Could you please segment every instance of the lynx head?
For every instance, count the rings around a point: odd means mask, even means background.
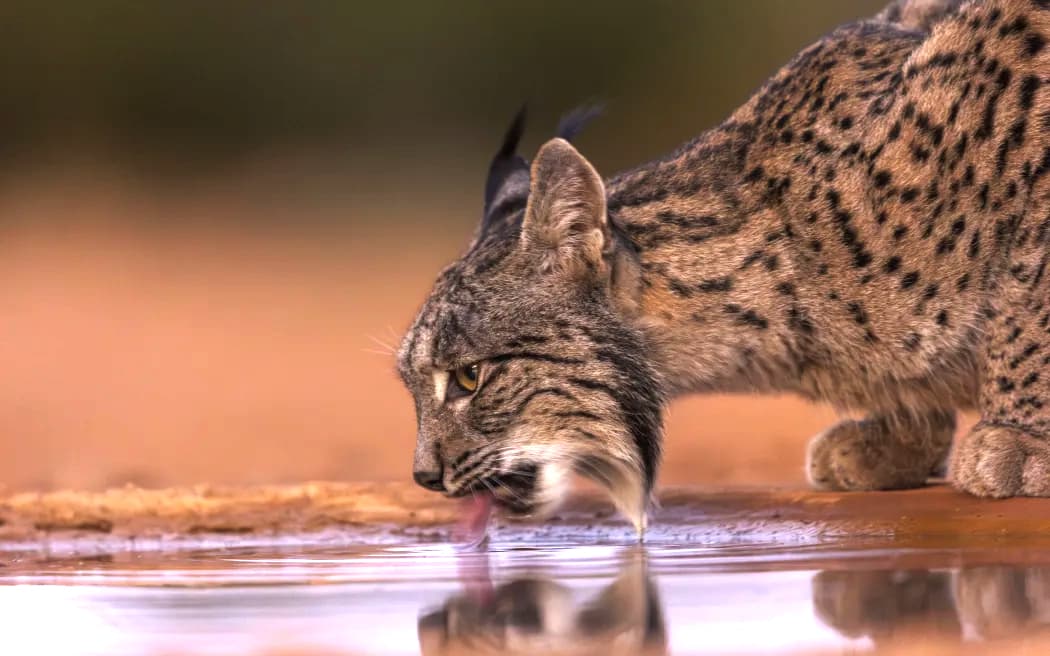
[[[662,397],[640,330],[632,326],[632,301],[639,287],[633,253],[607,219],[603,179],[568,141],[591,114],[579,111],[564,119],[558,137],[544,143],[531,166],[515,153],[523,128],[523,113],[517,116],[489,170],[482,223],[465,255],[444,270],[403,341],[398,356],[399,373],[414,397],[418,423],[413,476],[421,486],[453,496],[482,495],[510,514],[544,516],[563,498],[568,474],[575,472],[591,478],[610,491],[616,504],[641,532],[658,459]]]

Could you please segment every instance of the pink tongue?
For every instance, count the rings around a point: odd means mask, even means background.
[[[463,500],[461,507],[462,516],[457,526],[457,541],[464,543],[464,546],[475,547],[481,546],[487,536],[487,528],[493,509],[493,499],[491,494],[485,493],[476,493]]]

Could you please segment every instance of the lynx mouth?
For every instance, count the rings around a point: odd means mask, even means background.
[[[447,495],[452,498],[474,497],[487,495],[493,499],[494,504],[502,510],[515,514],[524,514],[537,505],[534,499],[538,489],[539,466],[533,464],[524,464],[507,473],[492,474],[473,480]]]
[[[458,527],[459,538],[471,543],[480,543],[484,538],[493,515],[497,513],[513,519],[523,519],[534,515],[540,505],[536,500],[537,485],[539,468],[532,464],[522,466],[509,473],[489,476],[466,485],[450,496],[462,499]]]
[[[459,527],[459,537],[477,545],[482,541],[493,516],[498,515],[513,520],[543,519],[559,508],[566,497],[570,484],[564,475],[570,471],[590,479],[605,490],[620,513],[631,522],[641,538],[647,526],[647,513],[651,499],[643,480],[636,468],[627,462],[602,458],[579,458],[569,468],[552,461],[541,467],[534,463],[520,464],[510,472],[491,475],[476,479],[448,496],[462,499]]]

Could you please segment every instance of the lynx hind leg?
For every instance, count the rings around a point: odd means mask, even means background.
[[[955,411],[937,410],[918,414],[904,412],[888,415],[877,415],[861,420],[843,421],[813,438],[809,445],[807,457],[807,475],[812,485],[820,489],[833,490],[884,490],[920,487],[941,468],[949,450],[955,427]]]
[[[981,421],[956,446],[950,460],[950,475],[957,488],[979,496],[999,498],[1017,496],[1050,497],[1050,276],[1046,270],[1050,261],[1050,239],[1047,235],[1046,217],[1050,214],[1050,184],[1032,200],[1016,231],[1007,263],[1009,271],[1003,273],[984,334],[982,378],[979,399]]]

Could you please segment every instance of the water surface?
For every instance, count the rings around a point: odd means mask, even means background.
[[[979,653],[1020,646],[1041,654],[1050,630],[1050,553],[1023,549],[925,545],[901,546],[892,542],[799,544],[725,541],[713,544],[651,543],[641,546],[626,539],[594,544],[571,542],[502,542],[497,539],[483,551],[466,551],[435,543],[364,545],[359,547],[301,546],[276,549],[229,547],[196,551],[80,555],[37,552],[7,554],[0,570],[0,614],[11,653],[42,654],[434,654],[457,653],[741,654],[858,653],[895,647],[901,653],[954,653],[965,646]]]

